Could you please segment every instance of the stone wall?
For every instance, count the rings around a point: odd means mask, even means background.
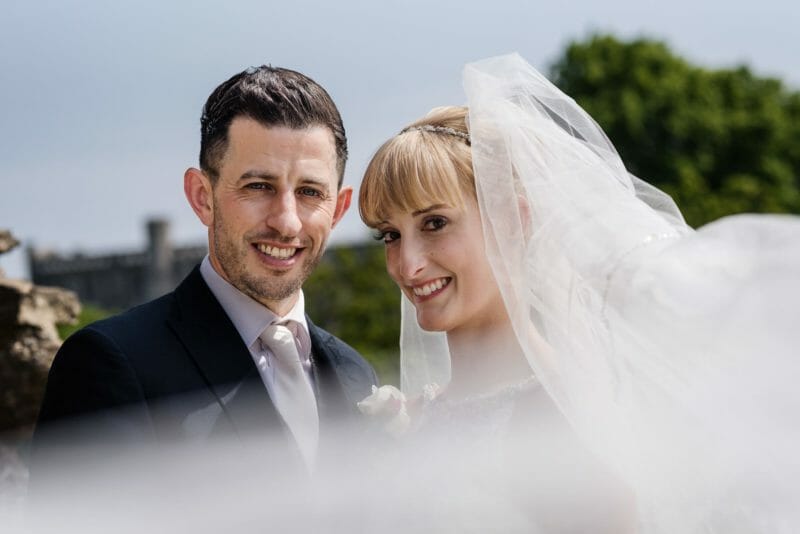
[[[81,253],[65,255],[39,250],[28,250],[31,279],[37,284],[62,287],[74,291],[85,304],[93,304],[108,310],[124,310],[160,296],[172,290],[207,253],[207,245],[173,247],[169,235],[169,225],[167,221],[154,219],[146,223],[148,242],[146,249],[139,251],[120,252],[98,255],[88,255]]]

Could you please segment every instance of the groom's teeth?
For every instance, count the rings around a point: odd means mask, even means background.
[[[262,244],[258,246],[258,247],[261,252],[269,256],[279,259],[286,259],[294,255],[297,249],[295,248],[280,248]]]
[[[448,280],[443,278],[442,279],[438,279],[423,286],[413,288],[414,294],[418,296],[427,296],[436,291],[448,284]]]

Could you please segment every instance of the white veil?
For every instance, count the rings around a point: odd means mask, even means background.
[[[796,532],[800,522],[800,431],[800,390],[795,383],[800,374],[800,331],[796,307],[800,300],[800,219],[787,216],[736,216],[721,220],[695,231],[686,225],[670,197],[629,174],[601,128],[577,105],[516,54],[468,64],[464,73],[476,185],[488,255],[517,336],[536,377],[584,442],[633,490],[642,532]],[[418,393],[431,375],[446,376],[450,366],[442,335],[425,334],[424,343],[409,304],[404,302],[402,386],[410,394]]]

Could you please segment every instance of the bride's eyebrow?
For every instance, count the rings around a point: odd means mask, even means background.
[[[429,207],[412,212],[412,216],[416,217],[416,216],[420,215],[439,209],[447,207],[445,204],[436,204]]]

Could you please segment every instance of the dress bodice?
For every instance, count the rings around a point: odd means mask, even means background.
[[[540,388],[540,383],[532,375],[519,382],[505,385],[492,391],[475,395],[460,399],[449,399],[446,390],[439,392],[436,386],[426,388],[418,421],[415,428],[418,433],[432,433],[450,435],[457,433],[460,442],[477,443],[490,439],[495,439],[504,434],[507,430],[518,403],[524,398],[529,398],[534,391]]]

